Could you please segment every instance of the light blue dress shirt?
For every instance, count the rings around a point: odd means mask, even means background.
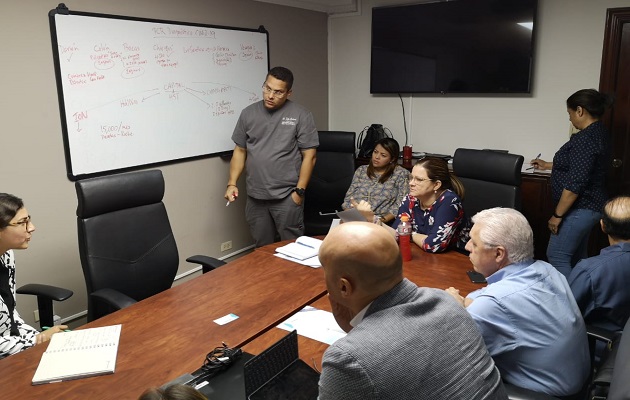
[[[586,329],[581,315],[565,277],[549,264],[542,261],[529,260],[525,262],[508,265],[487,278],[488,286],[467,295],[474,300],[467,308],[480,330],[490,354],[495,360],[504,381],[524,388],[557,396],[571,395],[579,391],[587,378],[590,366],[590,359]]]

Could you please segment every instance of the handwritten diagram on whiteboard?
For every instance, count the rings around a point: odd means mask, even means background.
[[[264,29],[258,30],[192,25],[82,13],[60,14],[50,13],[54,56],[69,178],[73,180],[84,176],[135,167],[224,153],[234,148],[231,135],[241,110],[262,98],[261,87],[268,69],[268,36]]]

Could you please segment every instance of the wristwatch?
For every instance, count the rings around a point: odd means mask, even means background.
[[[292,192],[296,192],[300,197],[304,197],[305,193],[305,189],[303,188],[295,187],[292,191]]]

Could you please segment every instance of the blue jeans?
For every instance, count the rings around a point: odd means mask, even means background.
[[[601,218],[601,213],[586,209],[574,209],[569,211],[563,219],[559,227],[557,235],[551,234],[547,250],[547,254],[548,262],[552,265],[568,278],[573,267],[582,259],[587,257],[587,253],[588,241],[591,229]]]

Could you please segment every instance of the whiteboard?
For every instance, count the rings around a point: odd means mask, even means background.
[[[72,180],[138,167],[224,154],[234,149],[231,135],[241,110],[262,98],[262,85],[269,69],[268,34],[262,26],[258,29],[235,28],[133,18],[109,15],[72,12],[59,7],[49,14],[68,178]]]

